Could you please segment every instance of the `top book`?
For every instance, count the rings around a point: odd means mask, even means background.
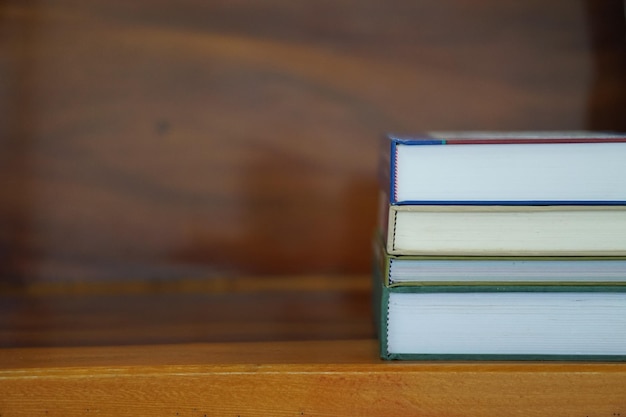
[[[626,134],[576,131],[566,132],[431,132],[414,136],[387,135],[383,140],[380,173],[391,205],[457,205],[626,205]]]

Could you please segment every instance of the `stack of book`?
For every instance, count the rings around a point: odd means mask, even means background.
[[[411,137],[385,136],[381,153],[381,200],[379,228],[374,244],[374,310],[379,332],[381,358],[390,359],[598,360],[626,360],[626,135],[583,132],[531,132],[527,133],[463,132],[455,133],[431,133]]]

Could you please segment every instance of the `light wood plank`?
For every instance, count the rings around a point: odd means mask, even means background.
[[[202,416],[288,416],[311,415],[338,416],[397,416],[401,415],[468,416],[518,415],[529,416],[615,416],[626,412],[626,364],[526,363],[451,363],[383,362],[376,357],[376,343],[373,339],[356,341],[284,342],[73,348],[29,348],[5,349],[0,354],[0,415],[5,416],[63,415]]]

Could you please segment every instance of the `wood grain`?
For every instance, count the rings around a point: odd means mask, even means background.
[[[3,281],[21,285],[39,281],[92,281],[126,279],[174,279],[182,277],[326,273],[364,273],[369,267],[369,242],[376,216],[376,141],[382,132],[436,129],[567,129],[624,127],[623,31],[619,32],[621,2],[601,2],[606,6],[593,8],[593,2],[529,1],[517,3],[483,0],[476,2],[353,1],[203,1],[5,0],[0,3],[0,275]]]
[[[250,342],[261,341],[355,339],[371,338],[375,335],[370,307],[369,277],[365,276],[326,277],[322,276],[279,277],[281,278],[235,277],[217,278],[202,280],[179,280],[163,282],[159,284],[131,280],[105,284],[47,285],[30,286],[28,290],[6,291],[0,295],[0,347],[34,347],[101,346],[186,343]]]
[[[96,414],[106,416],[132,415],[137,416],[307,416],[395,416],[399,415],[466,416],[520,415],[537,416],[577,415],[616,416],[625,412],[626,406],[623,390],[626,380],[626,364],[448,363],[388,363],[376,359],[376,346],[373,340],[348,341],[173,345],[165,346],[128,346],[113,348],[39,348],[3,350],[0,360],[0,414],[10,416],[59,415],[68,416]]]

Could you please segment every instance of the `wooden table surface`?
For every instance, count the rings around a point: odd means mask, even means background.
[[[288,276],[269,278],[182,281],[176,284],[111,284],[96,286],[40,286],[2,292],[0,307],[0,416],[104,415],[155,416],[288,416],[311,415],[336,416],[396,416],[400,415],[465,416],[521,415],[528,416],[615,416],[626,413],[626,363],[390,362],[379,360],[369,304],[369,280],[367,276]]]

